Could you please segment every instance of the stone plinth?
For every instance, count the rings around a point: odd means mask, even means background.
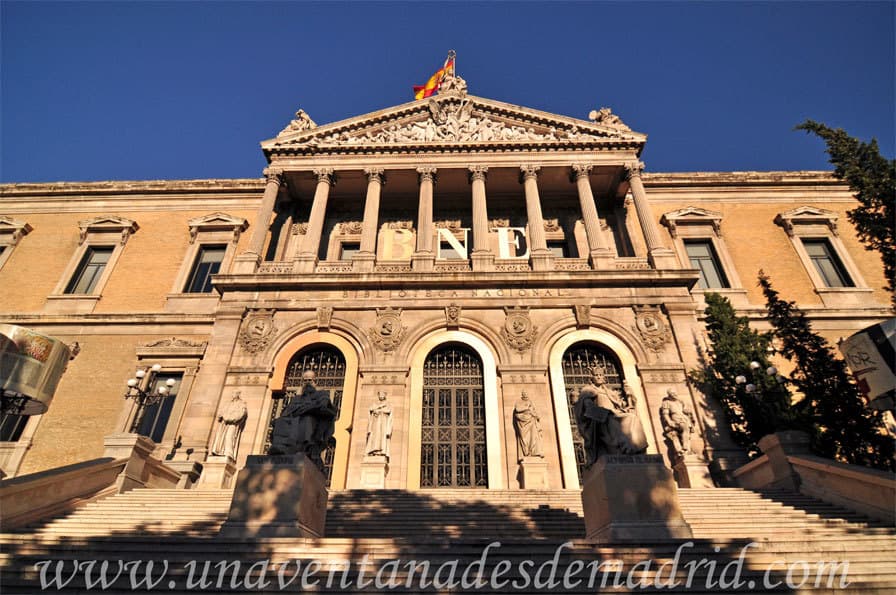
[[[324,474],[303,454],[290,455],[252,455],[247,458],[246,465],[238,474],[228,517],[221,530],[221,536],[246,538],[257,537],[321,537],[324,532],[328,494]]]
[[[471,254],[472,266],[474,271],[493,271],[495,264],[495,256],[492,252],[486,251],[477,252],[475,251]]]
[[[688,454],[677,458],[673,465],[674,474],[679,488],[691,488],[714,487],[714,483],[711,477],[710,471],[706,462],[699,455],[693,454]]]
[[[385,489],[385,479],[388,468],[388,458],[384,455],[366,455],[363,459],[361,465],[360,487],[363,489]]]
[[[227,456],[221,456],[213,455],[208,457],[206,461],[203,465],[203,471],[196,488],[201,490],[206,489],[213,489],[230,488],[236,471],[235,463],[233,459]]]
[[[787,458],[791,455],[804,455],[810,453],[810,435],[804,432],[792,430],[766,435],[757,442],[760,449],[767,457],[773,474],[773,479],[771,483],[764,487],[776,489],[785,489],[799,492],[801,480],[799,476],[794,470]]]
[[[661,455],[609,455],[600,457],[584,475],[582,497],[587,539],[594,543],[645,542],[672,539],[692,538],[692,531],[681,514],[676,486],[670,469],[665,466]]]
[[[524,457],[520,462],[520,475],[521,487],[524,489],[549,489],[548,470],[548,465],[544,458],[540,457]]]

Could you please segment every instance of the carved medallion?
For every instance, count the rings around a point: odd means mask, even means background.
[[[400,316],[402,310],[389,307],[384,309],[377,309],[377,318],[373,328],[369,329],[369,334],[375,346],[382,351],[387,352],[393,351],[400,343],[403,337],[403,334],[406,329],[402,326]]]
[[[654,351],[661,351],[666,343],[671,339],[671,333],[664,321],[662,314],[658,307],[644,306],[634,306],[636,318],[635,330],[639,333],[642,340],[647,347]]]
[[[590,320],[591,306],[588,304],[574,304],[574,312],[576,320],[576,324],[578,328],[586,328],[590,326]]]
[[[510,347],[521,353],[529,349],[534,341],[536,335],[537,329],[532,323],[529,314],[528,307],[504,307],[506,316],[504,327],[501,331],[501,336]]]
[[[246,352],[254,354],[259,352],[265,348],[269,343],[275,332],[273,321],[274,310],[259,310],[248,315],[245,319],[241,330],[238,337],[241,345]]]
[[[461,311],[461,306],[455,303],[452,303],[445,307],[446,325],[449,328],[457,328],[459,325],[459,318]]]
[[[332,307],[326,306],[322,306],[317,308],[317,324],[319,329],[329,329],[334,310]]]

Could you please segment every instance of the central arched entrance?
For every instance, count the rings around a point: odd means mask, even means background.
[[[421,423],[420,486],[424,488],[465,488],[488,487],[488,464],[486,430],[485,397],[482,360],[472,348],[459,343],[449,343],[432,350],[426,357],[423,367],[423,386]]]

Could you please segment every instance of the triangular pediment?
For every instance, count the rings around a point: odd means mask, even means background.
[[[191,219],[187,222],[190,227],[207,228],[226,228],[236,226],[247,226],[248,222],[245,218],[235,217],[222,212],[217,212]]]
[[[491,149],[495,146],[522,147],[543,146],[547,148],[570,145],[584,147],[602,145],[640,150],[647,136],[632,131],[606,108],[591,113],[592,120],[581,120],[466,94],[464,82],[462,87],[444,88],[435,96],[318,127],[301,109],[293,121],[275,138],[261,143],[266,154],[353,151],[370,148],[406,150],[410,148],[421,150],[449,145],[463,145],[470,149]]]
[[[799,220],[804,220],[808,221],[813,220],[821,221],[834,220],[838,218],[836,213],[816,207],[806,205],[784,212],[779,215],[782,219]]]
[[[693,206],[689,206],[682,209],[668,212],[663,215],[663,218],[670,220],[685,220],[689,219],[696,220],[703,219],[707,220],[712,219],[721,219],[722,216],[720,212],[705,209]]]

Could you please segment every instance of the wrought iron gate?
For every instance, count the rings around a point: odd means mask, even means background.
[[[616,357],[596,344],[579,343],[568,348],[563,357],[562,368],[577,467],[579,479],[581,483],[585,460],[585,453],[583,440],[578,431],[573,410],[575,399],[580,389],[591,382],[592,373],[590,369],[596,366],[604,371],[607,383],[611,388],[622,389],[622,379]]]
[[[451,344],[433,350],[424,362],[421,461],[421,487],[488,487],[484,395],[482,362],[474,350],[461,345]]]
[[[308,370],[315,372],[315,383],[319,390],[328,390],[336,411],[338,420],[341,408],[343,389],[345,381],[346,365],[344,356],[338,349],[324,345],[317,345],[299,351],[288,364],[283,393],[275,394],[264,449],[266,453],[270,446],[274,420],[278,417],[294,396],[302,392],[302,374]],[[322,456],[324,464],[324,473],[329,487],[332,473],[332,467],[335,448],[335,439],[331,439],[330,443]]]

